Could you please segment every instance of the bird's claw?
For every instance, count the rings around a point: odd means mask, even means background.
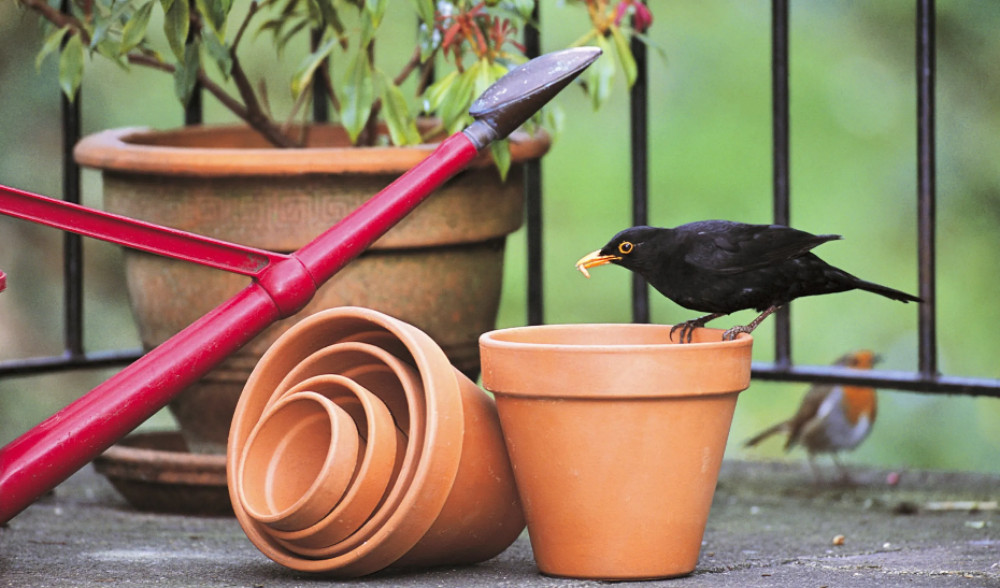
[[[695,330],[704,326],[703,322],[696,319],[683,322],[673,326],[670,330],[669,335],[670,340],[673,341],[675,331],[680,331],[678,342],[682,344],[691,342]]]
[[[696,329],[704,327],[706,323],[721,316],[721,313],[712,313],[674,325],[669,332],[669,337],[672,342],[674,331],[680,331],[680,336],[678,342],[682,344],[687,343],[691,343],[693,337],[693,333]]]
[[[722,336],[722,340],[726,341],[730,341],[735,340],[738,335],[745,333],[749,333],[753,330],[748,326],[738,325],[724,331]]]
[[[691,333],[701,325],[692,325],[693,321],[686,321],[684,322],[670,327],[670,340],[674,341],[674,331],[680,331],[681,335],[677,342],[680,343],[691,343]]]

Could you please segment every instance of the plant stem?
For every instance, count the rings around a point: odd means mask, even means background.
[[[22,0],[23,4],[28,8],[40,14],[47,20],[59,28],[70,27],[77,34],[79,34],[84,45],[90,45],[90,37],[82,23],[75,17],[70,14],[66,14],[51,6],[43,0]]]
[[[421,51],[420,47],[417,47],[411,57],[397,76],[393,79],[394,84],[398,86],[405,82],[405,81],[409,76],[420,64]]]

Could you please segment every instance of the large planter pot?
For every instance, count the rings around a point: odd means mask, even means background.
[[[660,578],[688,574],[695,568],[738,394],[749,386],[752,338],[746,336],[724,343],[718,330],[698,329],[691,344],[671,344],[668,325],[556,325],[498,330],[481,336],[484,387],[494,393],[537,565],[543,573],[560,576],[616,580]]]
[[[445,355],[427,335],[411,325],[369,309],[345,307],[322,312],[301,321],[277,339],[250,376],[234,415],[227,453],[227,474],[233,509],[248,538],[269,558],[293,569],[342,577],[364,576],[387,567],[418,567],[477,563],[497,555],[515,540],[525,525],[493,400],[449,363]],[[346,463],[354,473],[341,471]]]
[[[75,157],[82,165],[102,170],[105,209],[112,212],[245,245],[286,253],[297,250],[431,153],[435,146],[351,148],[341,127],[311,126],[307,149],[273,149],[245,126],[204,126],[164,132],[139,129],[118,129],[87,136],[76,146]],[[547,136],[512,141],[513,166],[505,184],[486,156],[449,182],[319,290],[314,299],[297,316],[274,325],[178,397],[171,406],[193,451],[221,453],[239,392],[263,351],[294,321],[325,308],[353,305],[377,309],[413,324],[431,335],[459,368],[474,378],[479,368],[477,337],[494,326],[500,293],[505,237],[522,223],[522,161],[542,156],[549,146]],[[129,296],[144,347],[152,349],[243,288],[247,278],[192,264],[129,250],[124,255]]]

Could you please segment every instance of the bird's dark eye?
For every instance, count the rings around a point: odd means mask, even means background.
[[[623,241],[625,242],[620,243],[618,247],[619,252],[625,255],[627,255],[631,253],[633,249],[633,243],[627,241]]]

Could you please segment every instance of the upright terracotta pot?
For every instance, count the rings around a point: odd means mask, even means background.
[[[524,521],[493,400],[449,363],[443,352],[426,334],[411,325],[370,309],[347,307],[323,311],[301,321],[277,339],[250,376],[235,412],[227,452],[227,475],[234,512],[249,539],[268,557],[292,569],[348,577],[366,575],[388,567],[416,567],[474,563],[493,557],[510,545],[524,528]],[[313,404],[306,407],[326,423],[331,412],[317,397],[338,401],[328,388],[332,384],[353,389],[361,400],[369,391],[388,412],[401,433],[393,445],[398,465],[386,484],[384,476],[375,485],[361,479],[367,457],[359,458],[358,445],[347,449],[346,461],[360,464],[348,489],[337,486],[341,502],[330,501],[321,520],[307,526],[283,524],[316,518],[311,507],[304,514],[279,508],[280,529],[270,513],[254,507],[260,496],[282,496],[274,505],[309,505],[316,489],[330,484],[316,479],[322,464],[302,468],[302,479],[290,479],[286,488],[272,486],[275,479],[251,468],[284,467],[283,457],[297,455],[298,425],[289,422],[287,437],[276,436],[272,451],[254,441],[284,419],[286,407],[301,398]],[[368,430],[365,444],[371,446],[376,414],[339,405],[354,418],[359,431]],[[363,502],[370,515],[348,528],[340,518],[345,511],[358,509],[352,501]],[[327,446],[314,449],[326,456]],[[320,432],[332,439],[326,426]],[[284,469],[293,477],[295,467]]]
[[[613,580],[661,578],[687,574],[694,571],[738,394],[749,386],[752,338],[745,335],[733,342],[721,342],[721,330],[698,329],[692,344],[674,344],[669,341],[669,326],[592,324],[516,328],[485,333],[481,339],[484,387],[495,393],[503,431],[525,513],[535,559],[540,571],[550,575]]]
[[[274,149],[244,126],[203,126],[171,131],[116,129],[85,137],[76,147],[75,156],[82,165],[103,171],[104,207],[112,212],[251,246],[285,253],[294,251],[331,226],[428,155],[435,146],[351,148],[341,127],[315,126],[308,129],[308,149]],[[347,305],[371,307],[411,323],[430,334],[457,367],[474,378],[479,369],[477,336],[494,327],[500,292],[505,237],[522,223],[522,161],[540,157],[549,147],[547,136],[512,141],[513,165],[506,183],[499,183],[497,171],[485,156],[447,184],[317,292],[311,304],[298,315],[271,327],[170,404],[193,451],[224,453],[227,431],[239,392],[262,353],[290,324],[321,309]],[[245,277],[129,250],[124,254],[129,295],[145,349],[156,346],[246,286]]]

